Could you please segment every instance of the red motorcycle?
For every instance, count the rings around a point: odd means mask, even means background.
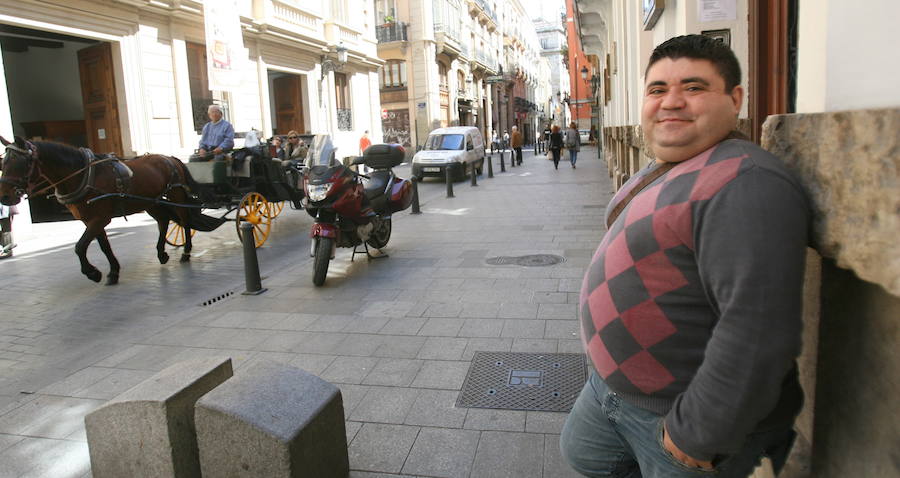
[[[402,163],[405,157],[405,150],[399,145],[378,144],[367,148],[363,156],[355,159],[352,164],[356,165],[363,164],[374,170],[368,174],[359,174],[335,160],[335,149],[327,134],[315,139],[307,159],[307,168],[303,186],[307,194],[306,210],[315,220],[312,229],[310,254],[314,259],[313,282],[317,287],[324,284],[330,260],[334,258],[336,247],[354,247],[351,259],[357,254],[356,247],[364,244],[366,257],[386,257],[386,255],[373,256],[369,253],[368,246],[381,250],[388,243],[391,233],[391,219],[392,213],[408,209],[412,200],[412,187],[410,181],[396,176],[391,168]]]

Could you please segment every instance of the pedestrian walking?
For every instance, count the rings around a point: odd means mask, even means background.
[[[19,212],[15,205],[8,206],[0,204],[0,259],[12,257],[13,253],[12,249],[17,245],[13,242],[12,229],[12,225],[13,217]]]
[[[549,122],[544,129],[542,138],[544,151],[547,151],[549,144],[550,135],[552,132],[552,126]]]
[[[508,131],[504,131],[503,138],[502,149],[505,150],[509,148],[510,142],[510,136]]]
[[[522,153],[522,147],[524,142],[523,135],[519,131],[517,126],[512,126],[511,145],[515,153],[515,160],[518,165],[521,165],[523,160]]]
[[[623,185],[607,207],[607,232],[587,270],[580,295],[582,338],[594,369],[566,421],[561,436],[561,452],[579,473],[592,477],[675,478],[705,476],[744,478],[751,474],[762,455],[770,456],[776,473],[782,468],[794,436],[791,426],[803,402],[796,361],[801,345],[804,267],[811,211],[802,187],[777,157],[733,133],[744,96],[738,59],[727,45],[699,34],[672,38],[655,48],[647,65],[641,123],[645,141],[657,159]]]
[[[359,155],[362,156],[364,152],[372,143],[368,135],[369,131],[365,129],[364,133],[360,139],[359,144]]]
[[[569,158],[572,168],[576,168],[577,155],[580,150],[580,146],[581,144],[578,130],[575,122],[571,122],[569,126],[565,131],[564,136],[564,145],[569,153]]]
[[[553,125],[551,131],[549,138],[549,149],[551,153],[555,169],[558,169],[561,154],[561,150],[563,146],[563,136],[560,131],[560,127],[557,125]]]

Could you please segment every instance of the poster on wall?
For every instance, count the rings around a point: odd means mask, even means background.
[[[217,91],[234,91],[241,85],[241,53],[245,51],[243,47],[242,36],[238,12],[237,0],[218,0],[203,2],[209,85],[210,90]]]
[[[735,20],[737,8],[736,4],[738,0],[697,0],[698,4],[698,22],[724,21]]]

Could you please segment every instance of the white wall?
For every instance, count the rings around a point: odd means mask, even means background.
[[[850,2],[843,0],[828,0],[827,5],[827,36],[825,45],[818,46],[826,51],[826,94],[825,111],[829,111],[900,106],[900,88],[896,87],[900,73],[900,60],[898,56],[896,32],[900,18],[900,3],[895,0],[867,0],[863,2]],[[801,15],[805,14],[803,10],[815,8],[826,1],[814,2],[804,0],[800,5]]]

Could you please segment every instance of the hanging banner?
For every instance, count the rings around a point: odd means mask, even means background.
[[[203,1],[209,85],[210,90],[221,91],[233,91],[240,87],[241,81],[241,67],[242,63],[240,55],[244,51],[238,9],[237,0]]]

